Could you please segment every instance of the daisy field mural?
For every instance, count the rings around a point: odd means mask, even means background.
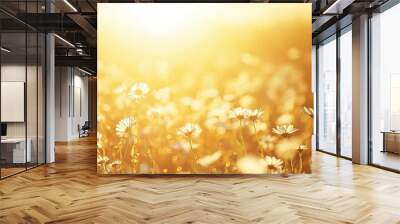
[[[313,133],[313,103],[311,81],[311,4],[171,4],[99,4],[98,39],[98,102],[97,165],[99,174],[278,174],[311,172],[311,140]]]

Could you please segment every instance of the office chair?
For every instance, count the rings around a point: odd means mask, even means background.
[[[79,138],[83,137],[87,137],[89,134],[90,126],[89,121],[85,121],[84,125],[81,128],[79,124],[78,126],[79,132]]]

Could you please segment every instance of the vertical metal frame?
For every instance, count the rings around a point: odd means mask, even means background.
[[[47,67],[47,38],[48,34],[46,31],[44,34],[44,50],[42,53],[44,52],[44,57],[43,55],[44,61],[44,68],[42,68],[42,82],[44,82],[44,87],[43,85],[44,91],[44,101],[43,99],[44,107],[44,111],[43,109],[44,117],[44,137],[43,135],[44,143],[44,163],[42,164],[46,164],[47,162],[47,144],[48,146],[47,139],[47,124],[48,126],[47,119],[47,78],[48,74]],[[48,0],[45,0],[45,13],[48,13]],[[44,78],[43,76],[44,74]]]
[[[367,98],[368,98],[367,102],[368,112],[367,110],[368,124],[367,123],[368,130],[368,164],[373,164],[373,160],[372,129],[372,77],[372,65],[371,61],[372,53],[372,30],[371,28],[372,12],[368,12],[368,37],[367,35],[368,47],[367,62],[368,66],[367,73],[368,91],[367,89],[368,94]]]
[[[71,67],[71,93],[70,98],[71,96],[72,110],[72,116],[74,119],[76,115],[75,112],[75,71],[74,67]],[[71,108],[71,105],[70,106]]]
[[[28,144],[27,137],[28,132],[27,107],[27,91],[28,71],[28,25],[29,24],[25,23],[25,85],[24,92],[25,90],[24,97],[24,111],[25,131],[25,169],[26,171],[28,167],[27,165],[28,157],[27,152]],[[27,0],[25,0],[25,21],[27,21]]]
[[[317,108],[314,108],[315,118],[315,125],[316,129],[315,132],[315,136],[316,150],[319,150],[319,109],[318,111],[319,105],[319,62],[318,64],[319,58],[319,44],[317,44],[315,48],[315,91],[315,107]]]
[[[36,143],[37,147],[36,158],[36,166],[40,165],[39,164],[39,33],[37,30],[36,35],[36,105],[37,103],[36,112]],[[39,13],[39,1],[37,0],[36,3],[36,12]]]
[[[0,49],[0,124],[2,124],[1,119],[1,90],[2,74],[1,70],[2,66],[2,53]],[[0,181],[2,178],[2,166],[1,159],[2,147],[0,143]],[[0,23],[0,48],[2,45],[2,23]]]
[[[336,155],[340,157],[341,155],[341,106],[340,108],[341,100],[341,91],[340,87],[341,83],[341,65],[340,60],[341,62],[340,51],[340,40],[341,34],[340,30],[337,30],[336,33]]]

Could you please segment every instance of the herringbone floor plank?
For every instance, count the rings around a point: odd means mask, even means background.
[[[221,176],[194,175],[182,176],[97,176],[96,171],[96,147],[94,138],[87,138],[79,141],[57,145],[57,163],[40,167],[10,178],[0,181],[0,223],[172,223],[375,223],[400,223],[400,175],[367,166],[352,165],[349,161],[316,152],[313,157],[313,174],[293,176],[285,178],[279,176],[247,175]]]

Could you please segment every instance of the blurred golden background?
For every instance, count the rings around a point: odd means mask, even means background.
[[[311,88],[311,4],[252,4],[248,3],[150,4],[99,4],[98,21],[98,174],[153,174],[250,173],[254,174],[309,173],[311,162],[311,138],[313,131],[313,102]]]

